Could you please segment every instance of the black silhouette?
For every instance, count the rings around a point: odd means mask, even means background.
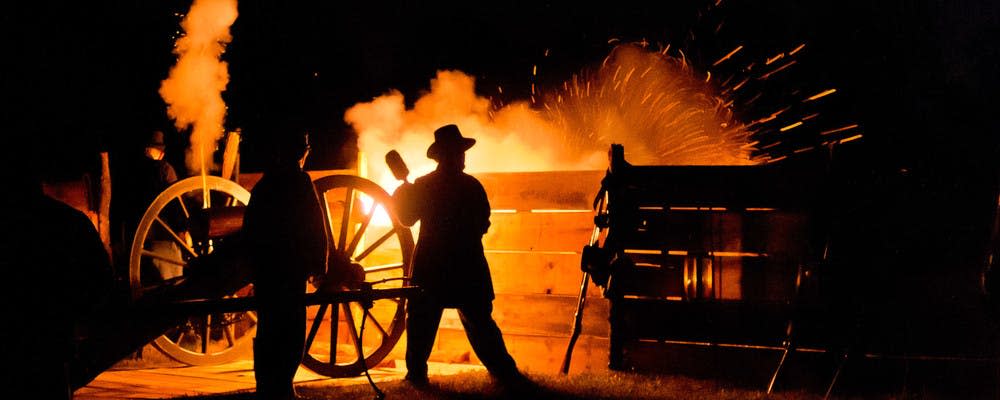
[[[456,125],[446,125],[435,131],[435,142],[427,149],[427,157],[438,161],[437,169],[412,183],[405,183],[393,194],[401,220],[404,225],[412,225],[420,219],[421,226],[413,260],[412,283],[424,289],[422,294],[409,300],[408,308],[406,364],[408,370],[407,379],[417,384],[427,384],[427,363],[444,308],[457,308],[472,347],[492,375],[504,382],[521,378],[514,360],[508,353],[500,330],[491,315],[494,293],[488,265],[483,250],[482,237],[490,226],[490,208],[484,188],[477,179],[465,173],[465,151],[474,146],[475,140],[463,137]]]
[[[254,362],[258,396],[262,399],[281,399],[294,398],[293,377],[301,361],[304,344],[306,315],[303,299],[308,277],[322,274],[326,268],[327,241],[323,215],[318,196],[309,175],[301,169],[309,150],[308,137],[302,133],[285,137],[273,148],[274,156],[271,164],[254,188],[245,214],[243,232],[253,276],[255,295],[259,300],[257,333],[254,345]]]
[[[113,279],[109,257],[93,224],[82,212],[44,194],[40,179],[29,171],[10,171],[12,176],[4,176],[5,187],[9,189],[0,199],[5,211],[0,219],[0,225],[6,233],[1,246],[0,269],[5,274],[0,283],[0,311],[7,322],[0,332],[0,355],[4,365],[0,375],[0,398],[22,398],[29,392],[33,398],[58,399],[71,399],[77,346],[85,338],[98,312],[111,300]]]
[[[115,192],[113,196],[112,215],[115,222],[115,236],[116,264],[127,265],[128,253],[138,225],[147,209],[157,196],[178,180],[177,172],[166,159],[166,147],[163,130],[155,130],[143,148],[142,157],[126,160],[129,164],[127,170],[117,174]],[[150,250],[171,259],[181,259],[179,246],[159,229],[151,230]],[[167,279],[181,275],[181,267],[154,259],[144,261],[142,274],[143,278]],[[180,211],[171,206],[165,216],[170,220],[181,220]],[[177,228],[182,225],[174,223],[170,225]]]

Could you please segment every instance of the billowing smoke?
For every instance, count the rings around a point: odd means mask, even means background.
[[[218,141],[222,137],[226,108],[222,95],[229,80],[227,63],[219,59],[232,38],[229,29],[237,17],[237,0],[194,0],[188,13],[180,24],[185,34],[176,41],[174,52],[178,57],[175,65],[171,68],[168,78],[162,82],[159,93],[168,106],[167,112],[179,130],[191,129],[191,147],[187,150],[186,161],[189,171],[199,171],[203,174],[215,167],[212,156]]]
[[[579,154],[565,152],[561,146],[563,134],[525,103],[515,103],[494,111],[489,100],[476,95],[473,78],[459,71],[439,71],[431,83],[430,91],[416,101],[411,109],[406,109],[404,96],[399,91],[392,91],[369,102],[355,105],[346,111],[345,119],[358,132],[359,148],[368,158],[373,178],[380,179],[386,174],[382,156],[392,148],[400,152],[414,174],[423,174],[433,169],[434,162],[426,158],[426,149],[433,141],[433,131],[441,126],[452,123],[457,124],[465,136],[475,138],[478,142],[467,154],[467,170],[471,172],[493,171],[498,172],[588,169],[599,169],[607,157],[602,153]]]
[[[359,134],[359,148],[367,157],[371,176],[385,185],[387,173],[381,158],[391,148],[399,151],[416,175],[430,171],[435,164],[424,156],[436,128],[449,123],[457,123],[464,135],[476,138],[479,143],[468,152],[467,170],[471,172],[500,172],[602,169],[607,167],[607,151],[611,143],[624,143],[627,159],[636,164],[677,165],[730,165],[751,164],[748,129],[735,119],[724,98],[682,60],[632,45],[623,45],[616,48],[600,67],[573,77],[559,88],[543,93],[541,107],[530,107],[527,102],[518,102],[496,109],[488,99],[476,95],[473,78],[459,71],[440,71],[431,82],[430,91],[418,99],[410,110],[406,108],[404,96],[399,91],[392,91],[369,102],[356,104],[346,112],[345,119]]]

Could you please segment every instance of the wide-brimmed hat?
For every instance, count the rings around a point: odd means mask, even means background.
[[[155,130],[150,136],[148,143],[147,141],[146,147],[159,148],[157,149],[164,150],[165,148],[164,133],[160,130]]]
[[[427,157],[431,159],[438,160],[442,154],[463,152],[469,149],[476,143],[475,139],[463,137],[458,127],[452,123],[439,128],[434,132],[435,138],[435,142],[430,145],[427,151]]]

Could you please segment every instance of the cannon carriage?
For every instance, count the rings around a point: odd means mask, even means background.
[[[243,213],[253,187],[261,174],[231,174],[229,179],[216,176],[195,176],[180,180],[162,191],[149,205],[138,224],[128,252],[127,265],[115,265],[119,281],[127,282],[127,295],[88,319],[84,337],[79,337],[70,378],[74,388],[81,387],[124,358],[149,344],[176,362],[191,365],[221,364],[248,355],[256,329],[256,303],[248,269],[244,264],[240,240]],[[309,171],[321,200],[329,244],[329,255],[326,276],[307,285],[307,340],[302,365],[323,376],[336,377],[356,376],[379,364],[394,348],[405,328],[405,302],[418,289],[409,285],[410,259],[414,244],[410,229],[398,223],[391,197],[381,187],[349,170]],[[85,175],[79,182],[46,185],[47,192],[65,201],[94,195],[79,192],[78,188],[90,188]],[[105,221],[106,210],[84,210],[92,220]],[[77,209],[106,201],[75,201]],[[103,180],[108,181],[106,163]]]

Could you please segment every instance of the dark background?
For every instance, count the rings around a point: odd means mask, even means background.
[[[410,1],[300,2],[244,0],[227,54],[232,80],[225,94],[230,110],[227,125],[244,130],[243,160],[246,170],[257,169],[260,144],[276,132],[303,129],[313,132],[314,152],[308,168],[336,168],[352,163],[353,134],[341,118],[346,108],[395,88],[415,100],[438,69],[458,69],[476,77],[480,94],[508,100],[527,99],[532,80],[542,86],[555,84],[608,55],[611,38],[683,48],[695,66],[706,66],[739,43],[746,47],[745,56],[762,56],[808,43],[794,72],[768,89],[775,93],[835,87],[839,90],[826,112],[860,124],[864,138],[835,149],[831,196],[838,222],[838,256],[883,287],[886,299],[918,285],[928,298],[956,298],[973,292],[987,253],[996,201],[998,127],[996,114],[998,7],[991,1],[724,1],[717,7],[702,1],[662,2],[619,1],[594,5],[555,1],[433,3]],[[7,5],[3,15],[4,170],[38,169],[51,181],[94,169],[94,154],[103,149],[115,155],[137,152],[154,127],[171,126],[156,90],[175,59],[170,51],[180,19],[190,2],[156,0]],[[178,167],[186,135],[168,130],[169,148]],[[771,109],[744,110],[746,120]],[[540,65],[539,77],[531,77],[532,65]]]
[[[243,1],[233,31],[234,39],[225,55],[233,78],[224,95],[230,108],[227,125],[244,129],[248,138],[281,129],[308,128],[335,146],[352,134],[341,119],[345,108],[397,88],[413,101],[439,69],[458,69],[475,76],[481,95],[527,99],[534,65],[540,65],[539,86],[556,84],[607,56],[610,38],[626,41],[648,40],[654,48],[668,43],[683,50],[695,66],[705,67],[737,44],[746,46],[743,54],[759,56],[786,50],[802,42],[808,45],[794,71],[794,85],[838,88],[844,120],[862,123],[865,146],[872,149],[877,166],[910,167],[933,161],[979,160],[995,147],[989,133],[997,126],[986,109],[996,88],[997,51],[991,39],[997,31],[997,9],[989,2],[890,1],[886,2],[766,2],[726,1],[715,7],[704,1],[660,2],[619,2],[585,7],[574,2],[431,3],[400,1],[376,2],[320,2]],[[92,4],[54,3],[12,6],[4,15],[4,80],[9,126],[43,132],[54,152],[66,146],[72,154],[142,142],[153,126],[171,125],[156,90],[175,60],[170,50],[190,1],[162,0],[158,1],[108,1]],[[350,160],[317,156],[317,163],[339,164]],[[180,149],[186,134],[167,132]],[[504,96],[496,94],[496,86],[504,86]],[[719,33],[709,32],[724,21]]]

